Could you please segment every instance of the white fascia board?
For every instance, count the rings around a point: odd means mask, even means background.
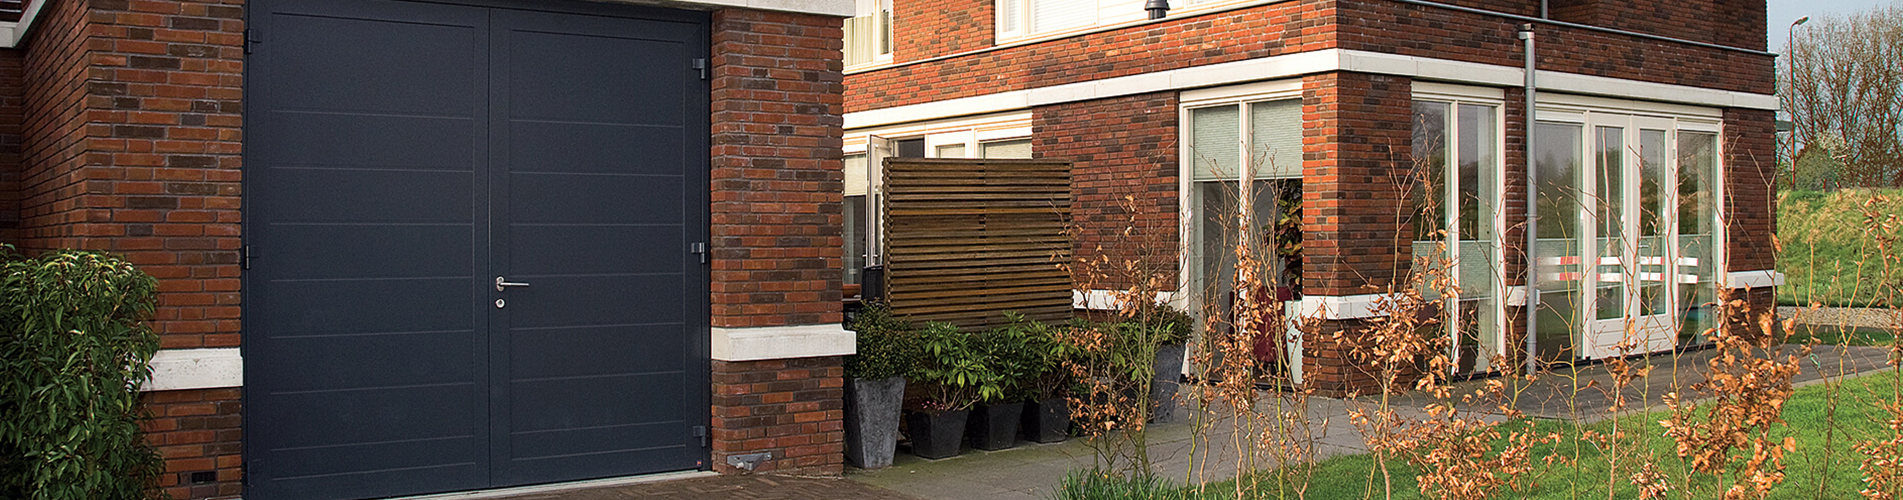
[[[151,360],[151,378],[140,387],[141,391],[159,391],[238,387],[243,386],[243,360],[239,348],[205,348],[201,349],[168,349],[158,351]]]
[[[17,48],[29,30],[46,0],[28,0],[22,12],[20,19],[16,22],[0,23],[0,48]]]
[[[712,328],[711,358],[715,360],[726,361],[749,361],[845,355],[856,354],[856,334],[836,324],[735,328]]]
[[[1287,78],[1334,71],[1349,71],[1410,77],[1424,80],[1497,87],[1518,87],[1525,81],[1522,68],[1459,61],[1337,49],[1328,49],[1269,57],[969,97],[850,113],[844,115],[844,128],[851,129],[1023,109],[1033,107],[1165,91],[1174,91]],[[1781,104],[1777,96],[1548,71],[1539,71],[1539,88],[1546,91],[1706,106],[1774,110]]]
[[[1782,273],[1771,270],[1761,270],[1757,271],[1749,271],[1729,272],[1726,276],[1725,286],[1732,289],[1745,289],[1780,286],[1784,285],[1786,276]]]
[[[853,0],[604,0],[609,2],[653,5],[700,10],[710,10],[723,7],[736,7],[763,10],[845,17],[852,17],[855,13],[855,6]]]

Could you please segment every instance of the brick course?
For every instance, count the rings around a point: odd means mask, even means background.
[[[842,356],[739,362],[714,361],[712,378],[715,390],[713,397],[712,463],[715,470],[726,473],[743,472],[727,464],[727,457],[739,454],[765,453],[771,455],[751,472],[770,472],[783,474],[836,475],[843,471],[844,434],[843,427],[844,368]]]

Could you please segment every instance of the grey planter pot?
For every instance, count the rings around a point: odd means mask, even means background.
[[[966,436],[972,447],[989,451],[1010,448],[1016,446],[1016,441],[1022,419],[1024,404],[1020,402],[980,406],[971,412],[967,425]]]
[[[929,412],[923,411],[906,413],[912,452],[917,456],[928,459],[939,459],[959,455],[963,443],[969,410],[957,410],[955,411]]]
[[[1181,343],[1158,346],[1155,361],[1155,378],[1152,385],[1151,394],[1152,406],[1150,420],[1157,422],[1176,422],[1181,420],[1183,412],[1179,401],[1175,398],[1180,384],[1186,345]]]
[[[1040,443],[1052,443],[1064,441],[1068,438],[1070,415],[1068,400],[1062,397],[1056,397],[1032,404],[1026,404],[1022,417],[1021,430],[1025,439]]]
[[[846,459],[853,466],[866,469],[884,468],[892,464],[898,437],[900,406],[904,394],[905,378],[896,376],[882,379],[853,379],[846,385],[845,419]]]

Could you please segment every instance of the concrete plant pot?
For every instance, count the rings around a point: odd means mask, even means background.
[[[985,405],[976,408],[970,415],[966,431],[966,437],[974,448],[990,451],[1010,448],[1015,446],[1020,424],[1024,410],[1024,405],[1021,401],[1012,403]]]
[[[1176,398],[1182,375],[1186,345],[1181,343],[1157,346],[1154,368],[1154,378],[1151,389],[1151,407],[1150,420],[1156,422],[1177,422],[1182,418],[1181,404]]]
[[[1068,438],[1070,419],[1070,411],[1067,398],[1055,397],[1032,404],[1026,404],[1022,413],[1021,430],[1025,439],[1040,443],[1052,443],[1064,441]]]
[[[852,379],[846,387],[845,416],[846,460],[853,466],[865,469],[883,468],[892,465],[898,438],[900,407],[906,382],[903,377],[895,376],[881,379]]]
[[[913,454],[925,459],[941,459],[958,455],[962,447],[969,410],[957,410],[955,411],[916,411],[907,413],[906,417]]]

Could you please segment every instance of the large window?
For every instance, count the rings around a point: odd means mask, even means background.
[[[891,0],[855,0],[855,17],[848,18],[844,25],[844,63],[848,66],[864,65],[891,61],[892,43],[892,20],[890,4]]]
[[[1503,308],[1500,299],[1499,211],[1500,195],[1500,109],[1497,103],[1417,98],[1413,106],[1412,170],[1410,184],[1413,268],[1425,292],[1436,293],[1426,288],[1436,280],[1427,273],[1431,269],[1450,279],[1458,289],[1458,297],[1442,297],[1443,326],[1451,341],[1457,372],[1491,372],[1494,360],[1502,355]]]
[[[1556,105],[1543,110],[1536,128],[1535,153],[1540,215],[1538,224],[1539,356],[1548,362],[1600,358],[1666,350],[1690,340],[1710,324],[1709,314],[1719,262],[1717,116],[1692,109],[1681,114],[1649,113],[1643,109],[1579,109]]]

